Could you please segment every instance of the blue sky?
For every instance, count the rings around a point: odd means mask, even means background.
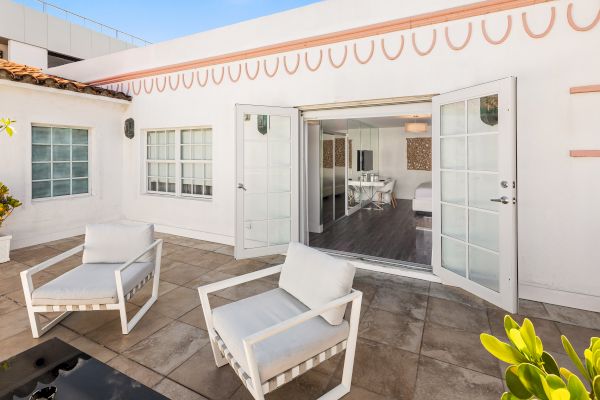
[[[242,21],[298,7],[316,2],[318,0],[170,0],[166,1],[160,0],[50,0],[49,2],[73,12],[142,38],[152,42],[157,42],[183,36]],[[18,2],[41,10],[41,4],[34,0],[14,0]]]

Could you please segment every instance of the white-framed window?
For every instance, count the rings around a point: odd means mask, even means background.
[[[34,125],[32,129],[32,199],[52,198],[75,195],[90,194],[89,173],[89,133],[88,129]]]
[[[183,197],[189,197],[212,198],[213,193],[212,174],[212,127],[197,127],[196,128],[154,129],[145,131],[145,169],[146,173],[145,186],[146,193],[173,195]]]

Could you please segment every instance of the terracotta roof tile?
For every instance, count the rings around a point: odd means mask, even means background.
[[[20,64],[5,60],[0,59],[0,79],[4,79],[31,84],[65,90],[126,100],[131,100],[131,96],[124,93],[86,84],[79,82],[47,74],[41,71],[41,69]]]

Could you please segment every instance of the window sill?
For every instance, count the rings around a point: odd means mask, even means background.
[[[91,198],[93,194],[89,193],[85,193],[83,194],[70,195],[62,196],[48,197],[31,199],[32,204],[33,203],[40,203],[53,201],[66,200],[74,199]]]
[[[208,197],[192,196],[179,196],[175,194],[146,192],[143,192],[142,195],[145,196],[163,198],[167,199],[188,200],[197,201],[212,202],[214,198],[213,196]]]

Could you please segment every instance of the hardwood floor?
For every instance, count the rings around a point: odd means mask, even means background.
[[[323,233],[310,233],[310,246],[389,259],[431,265],[432,232],[421,228],[428,225],[427,217],[417,215],[412,211],[411,200],[398,200],[398,205],[395,209],[388,205],[381,211],[363,209],[326,227]]]

